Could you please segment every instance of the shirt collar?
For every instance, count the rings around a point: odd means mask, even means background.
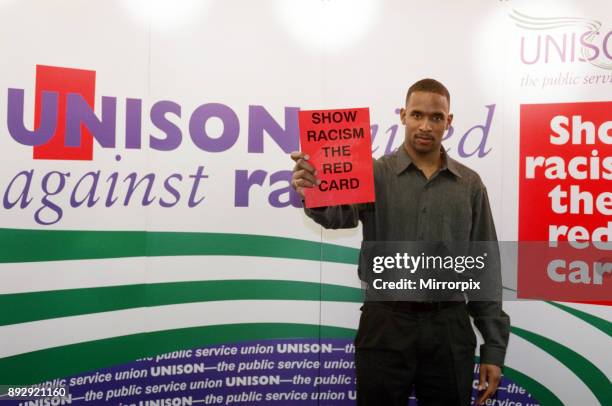
[[[398,147],[397,157],[397,161],[396,174],[398,175],[400,174],[408,168],[413,163],[411,159],[405,150],[404,146],[403,144]]]
[[[411,165],[415,165],[402,144],[398,149],[398,153],[396,169],[397,176],[407,169]],[[441,147],[442,161],[443,161],[441,171],[447,170],[457,177],[461,179],[461,175],[458,166],[458,162],[448,156],[446,152],[443,147]]]
[[[459,163],[448,155],[444,149],[443,147],[442,149],[443,165],[442,169],[447,169],[454,175],[459,178],[461,178],[462,177],[459,169]]]

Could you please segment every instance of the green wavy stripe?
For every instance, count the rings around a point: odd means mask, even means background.
[[[289,238],[260,235],[216,233],[120,231],[44,230],[0,229],[0,263],[95,259],[154,256],[222,255],[268,257],[299,259],[351,264],[357,263],[359,249],[332,244]]]
[[[32,384],[48,380],[67,377],[95,370],[119,365],[141,358],[183,349],[200,348],[198,347],[271,339],[303,338],[308,339],[353,339],[356,330],[338,327],[300,324],[262,323],[206,326],[131,335],[87,342],[52,348],[0,359],[0,382],[15,384]],[[543,405],[552,406],[562,405],[561,401],[547,388],[533,379],[509,367],[504,367],[504,373],[515,382],[523,387]]]
[[[587,386],[602,405],[608,405],[612,404],[612,389],[610,381],[602,371],[588,360],[579,354],[567,347],[541,335],[514,326],[510,328],[512,333],[528,341],[549,354],[560,362],[573,372]]]
[[[611,337],[612,337],[612,323],[606,320],[582,311],[554,302],[547,302],[547,303],[560,309],[582,320],[587,323]]]
[[[227,300],[302,300],[317,301],[362,302],[363,298],[361,289],[342,286],[309,282],[274,280],[215,280],[213,281],[196,281],[169,283],[129,285],[62,290],[0,295],[0,309],[7,309],[0,313],[0,325],[6,325],[55,318],[144,307],[200,302]]]

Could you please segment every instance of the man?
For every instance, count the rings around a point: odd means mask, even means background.
[[[468,405],[470,401],[476,340],[469,318],[470,314],[485,341],[480,350],[479,404],[483,404],[496,390],[500,380],[509,334],[509,317],[503,312],[499,301],[442,302],[365,302],[355,342],[356,350],[357,399],[359,405],[405,406],[414,387],[420,405]],[[445,86],[433,79],[422,79],[408,89],[405,108],[399,113],[405,129],[404,144],[393,153],[374,162],[376,203],[337,206],[305,210],[307,215],[326,228],[355,228],[361,219],[364,241],[496,241],[496,234],[485,187],[476,173],[448,156],[441,144],[444,132],[449,128],[454,116],[449,113],[450,95]],[[309,157],[300,151],[290,154],[296,164],[293,171],[292,186],[304,198],[304,189],[320,185],[316,169],[308,161]]]

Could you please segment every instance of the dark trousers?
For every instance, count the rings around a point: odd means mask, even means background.
[[[410,395],[414,387],[419,406],[446,405],[470,405],[471,388],[473,373],[476,338],[469,319],[466,305],[462,303],[436,310],[414,312],[396,309],[389,303],[366,303],[362,308],[362,313],[355,342],[356,350],[357,404],[371,406],[406,406]]]

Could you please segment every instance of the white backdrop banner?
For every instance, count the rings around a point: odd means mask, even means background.
[[[299,149],[297,119],[299,110],[369,107],[373,155],[376,159],[402,145],[404,132],[398,116],[409,85],[423,77],[437,78],[449,88],[454,121],[443,142],[450,155],[478,172],[488,189],[500,241],[610,241],[612,157],[612,5],[604,1],[447,1],[303,0],[219,1],[215,0],[33,1],[0,0],[0,200],[0,385],[16,386],[50,381],[70,391],[66,398],[18,400],[13,404],[78,404],[169,405],[190,404],[351,405],[355,401],[353,344],[362,298],[356,267],[361,230],[323,230],[302,213],[300,200],[290,187],[292,163],[288,153]],[[504,302],[513,324],[502,386],[489,405],[611,405],[612,358],[608,355],[612,333],[610,262],[604,245],[600,266],[561,264],[550,272],[529,272],[505,285],[508,296],[533,285],[584,292],[582,303],[549,301],[545,291],[525,291],[544,300]]]

